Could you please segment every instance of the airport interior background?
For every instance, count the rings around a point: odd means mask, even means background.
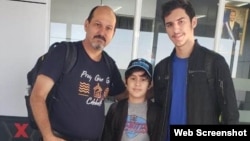
[[[0,67],[1,69],[0,78],[5,81],[0,81],[0,132],[0,140],[14,138],[13,134],[19,137],[22,137],[21,141],[26,141],[28,135],[36,137],[37,133],[28,128],[26,135],[24,131],[27,120],[27,115],[24,98],[27,93],[26,74],[34,65],[38,57],[48,50],[49,46],[55,42],[60,41],[76,41],[84,39],[85,36],[83,24],[89,13],[92,8],[97,5],[108,5],[113,8],[117,15],[117,27],[115,35],[112,41],[105,49],[116,61],[122,75],[128,64],[131,59],[139,57],[143,57],[149,61],[154,65],[170,54],[174,46],[169,39],[165,31],[160,15],[161,6],[166,0],[24,0],[0,0],[0,20],[0,26],[1,30],[0,35],[1,40],[0,45]],[[198,24],[195,30],[195,36],[199,43],[204,46],[219,53],[224,56],[230,68],[235,87],[238,106],[240,114],[240,123],[245,124],[250,124],[250,12],[250,0],[190,0],[195,9],[198,20]],[[229,10],[236,10],[236,20],[240,25],[239,39],[234,38],[231,33],[228,37],[223,36],[223,25],[229,17]],[[113,102],[107,99],[106,104],[106,109]],[[20,123],[15,123],[17,119]],[[16,45],[18,41],[18,49]],[[20,55],[21,53],[26,55]]]
[[[51,44],[56,41],[65,40],[80,40],[84,38],[83,23],[91,8],[98,4],[110,5],[115,10],[118,17],[117,30],[114,38],[108,47],[104,48],[115,59],[122,74],[126,68],[129,61],[133,58],[142,57],[155,64],[165,57],[169,55],[173,49],[173,45],[166,35],[162,20],[160,17],[160,6],[167,0],[128,0],[124,1],[110,0],[94,0],[90,1],[86,0],[74,0],[74,2],[66,0],[51,0],[51,20],[50,43]],[[198,25],[195,30],[195,35],[199,42],[201,44],[223,55],[230,67],[236,90],[237,100],[239,106],[241,117],[240,119],[242,123],[250,123],[250,88],[250,54],[250,28],[248,24],[250,20],[248,12],[250,7],[250,2],[242,0],[233,1],[215,0],[190,0],[195,9],[198,20]],[[223,25],[228,15],[228,9],[235,9],[237,12],[236,20],[240,23],[241,28],[239,41],[222,37],[222,26],[216,26],[219,25]]]

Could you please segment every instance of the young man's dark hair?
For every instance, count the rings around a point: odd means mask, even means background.
[[[195,10],[194,10],[192,5],[191,4],[188,0],[173,0],[169,1],[169,2],[162,5],[162,15],[161,17],[164,22],[164,18],[170,14],[173,10],[177,8],[181,8],[184,9],[188,16],[189,16],[190,20],[194,17],[195,17]]]

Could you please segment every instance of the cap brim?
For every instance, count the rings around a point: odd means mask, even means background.
[[[129,67],[128,67],[126,71],[127,73],[127,71],[132,69],[136,67],[143,69],[152,79],[152,76],[150,72],[148,71],[149,70],[144,67],[140,65],[133,65]]]

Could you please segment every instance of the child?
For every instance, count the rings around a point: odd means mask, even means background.
[[[139,58],[131,61],[125,73],[125,83],[127,88],[128,94],[128,98],[112,104],[109,109],[106,118],[104,128],[102,135],[102,141],[157,141],[157,123],[159,122],[159,118],[160,108],[154,103],[149,99],[147,99],[147,93],[151,85],[152,79],[152,66],[149,62],[144,59]]]

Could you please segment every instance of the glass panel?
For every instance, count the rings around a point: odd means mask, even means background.
[[[121,69],[123,76],[123,72],[125,68],[126,69],[128,64],[131,59],[132,46],[133,36],[133,29],[135,9],[135,5],[136,1],[134,0],[119,1],[115,0],[103,0],[103,4],[106,5],[112,6],[117,15],[117,27],[115,35],[113,39],[109,45],[105,49],[115,60],[117,64],[119,69]]]
[[[90,0],[92,1],[86,0],[51,0],[51,9],[50,16],[51,20],[50,35],[50,44],[53,44],[54,42],[61,41],[66,41],[64,40],[72,41],[81,40],[85,38],[85,33],[84,29],[83,24],[88,15],[90,11],[94,6],[99,5],[101,4],[101,0]]]
[[[58,42],[66,40],[66,35],[67,25],[64,23],[53,23],[53,22],[49,25],[51,26],[50,35],[50,45],[54,43],[54,42]]]
[[[135,9],[136,5],[136,1],[134,0],[119,1],[115,0],[103,0],[103,4],[111,5],[114,9],[118,9],[116,10],[117,16],[117,30],[114,38],[110,44],[108,48],[105,48],[111,55],[114,59],[115,58],[119,68],[123,71],[126,69],[128,64],[132,57],[132,52],[133,32]],[[137,52],[137,57],[142,57],[148,60],[149,62],[151,59],[152,54],[153,32],[153,22],[155,15],[156,0],[143,0],[141,12],[141,24],[139,36],[139,40]],[[116,53],[118,52],[123,52],[121,53]]]
[[[154,25],[156,13],[156,7],[157,1],[153,0],[143,0],[141,12],[142,12],[141,23],[141,30],[139,34],[138,52],[137,56],[145,59],[154,63],[154,55],[152,52],[153,47],[154,31]]]
[[[76,24],[72,24],[71,31],[71,40],[74,41],[78,41],[84,39],[86,35],[85,36],[85,31],[81,30],[83,29],[83,25]]]

